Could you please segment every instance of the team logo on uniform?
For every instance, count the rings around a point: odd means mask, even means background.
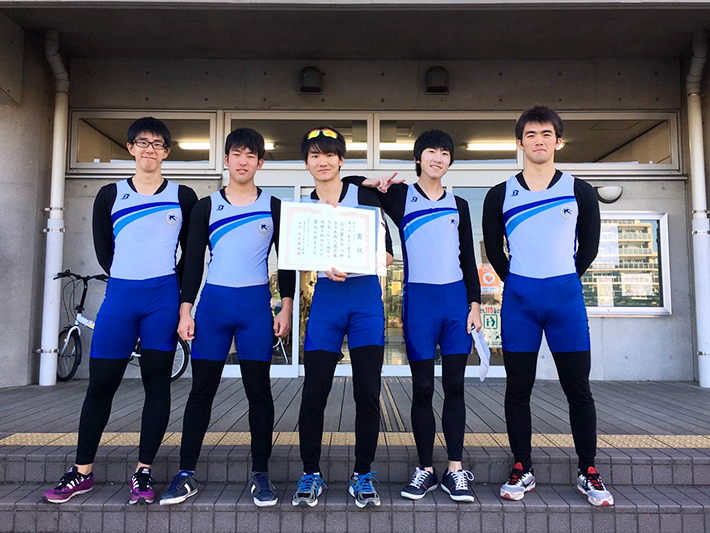
[[[267,220],[260,220],[258,224],[258,230],[261,234],[265,235],[268,234],[271,228],[270,222]]]
[[[166,213],[166,221],[169,225],[173,226],[177,225],[180,220],[177,212],[171,210]]]
[[[449,217],[449,224],[453,229],[457,228],[458,224],[457,216],[453,215]]]
[[[122,196],[122,200],[126,200],[127,199],[131,196],[129,195],[131,194],[127,193]]]
[[[412,197],[411,200],[411,202],[415,202],[419,199],[416,197]]]
[[[515,189],[512,193],[511,196],[515,196],[519,195],[519,190]]]
[[[218,204],[217,211],[222,211],[224,209],[224,205],[223,204],[220,204],[219,206]]]
[[[568,219],[572,217],[574,213],[574,211],[573,206],[569,205],[570,204],[566,204],[562,206],[561,205],[560,212],[561,216],[566,219]]]

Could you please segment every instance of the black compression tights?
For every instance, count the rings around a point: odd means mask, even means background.
[[[105,359],[91,357],[90,362],[90,374],[89,383],[80,418],[76,465],[93,464],[101,437],[110,416],[113,398],[122,380],[128,361],[127,359]],[[171,400],[170,391],[170,382],[174,353],[161,351],[143,349],[140,360],[141,376],[145,392],[145,400],[142,415],[141,432],[139,448],[139,462],[150,465],[153,461],[164,436],[169,421]]]
[[[381,384],[381,371],[384,353],[384,346],[365,346],[349,350],[353,375],[352,379],[356,413],[355,431],[356,439],[354,472],[364,474],[369,472],[376,453],[380,421],[380,408],[379,399]],[[319,464],[324,421],[324,413],[332,386],[333,377],[339,358],[339,354],[325,351],[306,351],[304,357],[305,377],[299,417],[300,450],[305,473],[321,472]]]
[[[594,464],[596,452],[596,410],[589,383],[590,363],[590,351],[553,353],[561,385],[568,401],[570,422],[576,452],[579,460],[578,467],[583,471]],[[521,462],[524,470],[528,471],[532,467],[531,454],[531,438],[532,430],[530,400],[535,378],[538,353],[534,352],[516,352],[504,351],[504,361],[507,378],[506,383],[505,406],[506,423],[511,447],[515,462]]]
[[[464,375],[468,354],[456,354],[442,356],[442,384],[444,392],[444,403],[442,415],[442,426],[446,442],[449,461],[462,461],[466,414],[464,396]],[[436,427],[432,403],[434,391],[434,359],[409,362],[412,374],[413,392],[411,412],[412,426],[421,468],[433,467],[433,451]]]
[[[192,364],[193,383],[185,410],[181,448],[180,469],[195,471],[205,434],[209,425],[213,401],[220,383],[224,361],[198,360],[193,359]],[[274,409],[269,376],[270,361],[257,361],[239,360],[242,381],[249,404],[249,422],[251,437],[251,449],[253,462],[252,471],[268,472],[268,461],[271,454],[274,417]]]

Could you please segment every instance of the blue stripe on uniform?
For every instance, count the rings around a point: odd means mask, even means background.
[[[523,205],[512,208],[507,211],[503,213],[503,218],[504,224],[507,224],[508,220],[519,213],[536,207],[548,204],[552,202],[556,202],[560,200],[568,201],[569,200],[573,200],[576,198],[573,196],[560,196],[562,197],[557,197],[538,201]]]
[[[228,224],[224,220],[219,222],[225,222],[225,224],[218,224],[222,227],[210,235],[210,245],[213,249],[217,243],[221,238],[232,230],[247,223],[263,218],[264,213],[260,212],[255,214],[253,213],[248,216],[231,217],[232,222]],[[212,225],[217,226],[218,222]]]
[[[170,206],[179,207],[179,202],[154,202],[152,203],[138,205],[123,209],[116,212],[111,215],[112,222],[115,223],[119,219],[128,214],[142,210],[160,206]]]
[[[506,224],[506,234],[509,236],[518,225],[533,216],[539,213],[555,207],[559,205],[567,203],[569,197],[562,197],[562,199],[557,199],[551,203],[530,210],[521,214]]]
[[[179,204],[171,203],[167,203],[157,207],[149,208],[125,217],[119,221],[114,226],[114,238],[118,235],[120,231],[130,223],[141,218],[157,212],[170,210],[175,206],[179,206]]]
[[[229,224],[234,221],[248,217],[258,216],[260,217],[267,216],[271,216],[271,211],[261,211],[259,212],[251,212],[233,216],[225,218],[215,222],[209,226],[209,232],[212,233],[220,227],[224,225]]]
[[[431,210],[422,214],[415,220],[403,227],[403,233],[405,241],[419,228],[428,222],[450,214],[458,213],[457,209],[445,208],[440,208],[442,209]]]

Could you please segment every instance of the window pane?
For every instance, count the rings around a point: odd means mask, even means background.
[[[81,163],[97,163],[130,162],[134,160],[126,148],[128,127],[134,122],[136,118],[97,118],[83,117],[78,119],[77,146],[76,162]],[[171,151],[164,163],[170,165],[182,162],[209,162],[210,147],[210,121],[206,119],[163,119],[170,132],[172,137]]]
[[[253,128],[262,134],[267,144],[266,162],[292,163],[299,166],[303,164],[300,152],[300,142],[303,136],[311,130],[323,126],[329,126],[337,130],[345,137],[347,145],[347,153],[346,160],[352,163],[367,163],[367,120],[290,119],[280,120],[251,120],[233,119],[230,126],[232,130],[242,127]]]
[[[483,202],[489,188],[455,187],[454,194],[468,201],[473,234],[474,250],[478,267],[479,280],[481,284],[481,305],[484,337],[491,350],[491,365],[503,365],[500,312],[501,310],[503,283],[497,275],[488,261],[483,239],[482,221]],[[477,365],[481,362],[475,353],[469,357],[468,364]]]
[[[565,119],[564,124],[563,147],[556,152],[555,161],[559,163],[625,163],[648,164],[671,164],[671,138],[670,121],[657,119],[647,120],[632,119],[628,120],[609,119],[605,120],[575,120]]]
[[[602,219],[599,253],[594,262],[582,278],[584,296],[586,305],[593,307],[664,307],[660,266],[660,225],[658,220],[630,219]]]
[[[425,131],[432,129],[442,130],[450,134],[454,141],[454,161],[507,164],[516,164],[515,120],[416,120],[402,119],[400,120],[384,120],[380,122],[380,162],[386,164],[401,164],[406,162],[413,165],[413,146],[418,136]]]

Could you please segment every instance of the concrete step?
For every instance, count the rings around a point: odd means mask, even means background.
[[[127,506],[128,488],[126,484],[97,484],[92,492],[60,505],[41,502],[46,485],[27,483],[0,485],[0,531],[31,532],[62,531],[122,533],[195,532],[203,533],[236,532],[332,533],[351,532],[401,533],[415,531],[434,533],[495,532],[536,533],[554,532],[635,533],[702,532],[710,529],[710,490],[706,487],[614,487],[616,506],[606,508],[594,508],[570,486],[541,485],[521,502],[502,501],[497,495],[498,486],[475,484],[473,488],[477,500],[471,504],[456,504],[442,490],[436,490],[421,501],[413,502],[399,497],[400,485],[381,483],[378,487],[383,505],[373,510],[357,509],[344,484],[331,483],[315,508],[293,508],[290,499],[294,487],[279,482],[280,501],[275,507],[258,509],[254,506],[245,484],[209,483],[195,496],[182,504],[171,506],[149,505]]]
[[[613,449],[598,450],[597,465],[606,483],[616,486],[630,485],[641,486],[666,485],[689,486],[710,486],[710,449],[649,449],[635,448]],[[50,447],[4,446],[0,448],[0,483],[19,483],[26,482],[55,483],[74,461],[76,448],[69,446]],[[248,481],[251,464],[249,446],[204,446],[197,470],[198,479],[207,482],[236,483]],[[536,477],[541,484],[566,485],[574,483],[577,469],[577,458],[572,448],[533,448],[533,454]],[[477,482],[499,485],[507,479],[513,460],[509,452],[501,447],[469,447],[464,450],[464,465],[474,473]],[[134,471],[138,453],[136,446],[101,446],[98,452],[94,466],[97,482],[126,483]],[[399,484],[407,482],[418,462],[415,446],[380,446],[373,467],[381,481]],[[354,446],[323,446],[321,465],[324,480],[347,480],[354,466]],[[271,478],[276,482],[292,482],[302,475],[302,467],[298,446],[277,446],[273,450],[270,465]],[[179,447],[163,445],[153,465],[153,475],[158,482],[168,482],[179,469]],[[447,459],[444,447],[435,447],[435,467],[443,470]]]

